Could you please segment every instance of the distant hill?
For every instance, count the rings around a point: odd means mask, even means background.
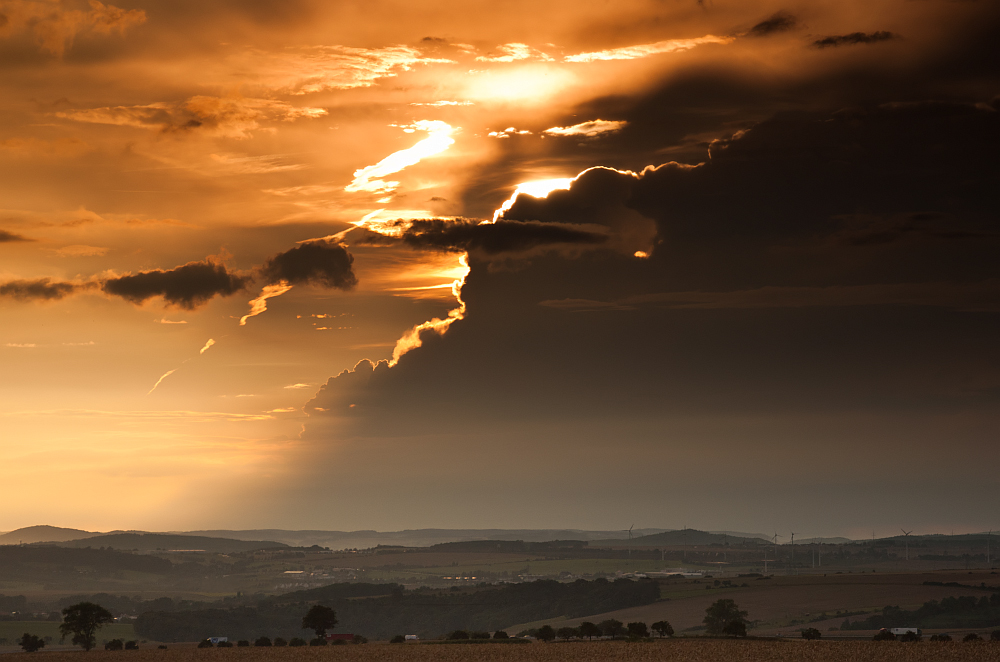
[[[4,534],[0,534],[0,545],[25,543],[26,544],[42,542],[63,542],[92,537],[100,533],[68,528],[63,528],[45,525],[38,525],[18,529]]]
[[[590,547],[628,546],[641,547],[710,545],[714,544],[736,546],[755,546],[768,544],[766,540],[756,537],[746,537],[730,535],[726,533],[713,533],[691,529],[683,529],[663,532],[650,535],[638,536],[633,532],[633,539],[622,538],[594,541],[590,541]]]
[[[184,535],[132,532],[125,533],[112,533],[57,543],[62,547],[85,548],[108,548],[122,550],[155,551],[160,550],[199,550],[220,553],[245,552],[271,548],[283,548],[288,546],[277,541],[255,540],[250,541],[191,535]]]
[[[206,530],[183,532],[189,535],[213,536],[243,540],[260,539],[276,540],[292,546],[307,546],[318,545],[332,549],[371,548],[380,545],[416,547],[428,547],[443,543],[483,540],[541,542],[560,540],[582,540],[587,541],[617,538],[623,535],[623,531],[582,530],[570,529],[420,529],[389,532],[381,532],[370,530],[350,531],[258,529],[254,530]],[[661,533],[666,529],[635,529],[634,535]]]

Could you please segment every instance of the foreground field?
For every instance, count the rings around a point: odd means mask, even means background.
[[[831,642],[728,640],[671,640],[651,643],[585,642],[519,645],[475,644],[466,645],[376,644],[322,648],[277,649],[271,648],[198,649],[189,647],[166,650],[149,649],[117,652],[95,651],[85,655],[90,662],[465,662],[555,662],[559,661],[604,662],[609,660],[691,662],[915,662],[1000,662],[1000,645],[986,642],[970,643]],[[46,662],[80,662],[82,652],[53,652],[33,654]]]

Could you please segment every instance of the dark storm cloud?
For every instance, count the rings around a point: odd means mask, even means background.
[[[798,23],[796,17],[786,12],[778,12],[767,19],[753,26],[747,33],[748,36],[757,37],[763,37],[782,32],[789,31],[797,27]]]
[[[102,288],[106,293],[121,297],[135,304],[140,304],[153,297],[162,296],[166,302],[187,309],[192,309],[208,301],[215,296],[229,296],[245,288],[251,279],[228,270],[225,265],[210,261],[197,261],[169,270],[154,270],[131,274],[105,280],[102,284]]]
[[[0,284],[0,297],[7,297],[19,300],[40,300],[45,301],[58,300],[84,289],[88,289],[91,285],[52,280],[48,278],[32,279],[25,279],[13,280]]]
[[[350,290],[357,284],[357,279],[352,270],[353,256],[343,244],[326,240],[316,240],[302,243],[295,247],[271,258],[261,267],[261,272],[267,283],[274,284],[284,281],[292,285],[311,283],[323,287]]]
[[[489,255],[522,252],[543,246],[592,246],[607,243],[608,237],[602,232],[593,232],[561,224],[542,223],[530,221],[500,221],[494,224],[483,224],[480,220],[466,219],[447,220],[443,219],[419,219],[405,222],[407,226],[401,237],[404,243],[413,247],[459,252],[476,251]]]
[[[33,241],[33,240],[18,234],[3,230],[0,230],[0,243],[21,242]]]
[[[822,48],[860,44],[870,44],[885,41],[896,38],[898,36],[888,31],[878,31],[870,33],[856,32],[845,35],[828,36],[814,41],[812,45],[818,48]]]

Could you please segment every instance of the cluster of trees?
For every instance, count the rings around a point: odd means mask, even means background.
[[[73,644],[78,645],[86,651],[92,650],[96,645],[96,633],[101,627],[114,621],[113,615],[101,606],[90,602],[82,602],[68,607],[62,610],[63,620],[59,628],[61,634],[64,638],[70,636]],[[45,640],[25,632],[19,643],[25,652],[36,652],[45,646]],[[126,648],[138,648],[137,642],[128,642],[128,646],[120,640],[114,640],[119,648],[108,648],[112,650]]]
[[[983,596],[978,599],[973,596],[951,597],[936,601],[930,601],[915,610],[904,610],[896,606],[885,606],[882,612],[860,620],[845,620],[841,626],[841,630],[876,630],[884,628],[905,627],[934,628],[986,628],[1000,625],[1000,593],[993,593],[990,597]]]
[[[400,632],[414,633],[426,639],[457,630],[484,632],[494,631],[510,623],[538,621],[562,616],[577,617],[653,603],[659,599],[659,585],[654,580],[599,579],[592,581],[580,580],[570,583],[547,580],[500,586],[481,587],[474,591],[407,590],[396,584],[343,583],[272,597],[259,597],[251,604],[239,607],[145,612],[140,615],[135,624],[137,634],[144,638],[162,641],[193,641],[220,632],[248,640],[265,631],[288,638],[299,635],[301,614],[307,603],[321,603],[343,614],[342,627],[348,631],[364,632],[380,639],[387,639]],[[351,599],[364,596],[364,600]]]
[[[626,624],[614,619],[608,619],[597,624],[587,621],[583,622],[577,627],[563,627],[556,629],[549,625],[525,631],[520,633],[543,641],[581,639],[591,640],[596,637],[607,637],[612,639],[627,638],[632,640],[645,639],[651,637],[650,630],[660,637],[672,637],[675,631],[668,621],[659,621],[648,627],[645,622],[631,622]]]

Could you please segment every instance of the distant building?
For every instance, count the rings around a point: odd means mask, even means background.
[[[221,642],[228,642],[228,637],[210,637],[209,640],[213,645],[216,645]]]
[[[408,641],[414,641],[418,640],[418,636],[414,634],[409,634],[404,636],[405,640]]]

